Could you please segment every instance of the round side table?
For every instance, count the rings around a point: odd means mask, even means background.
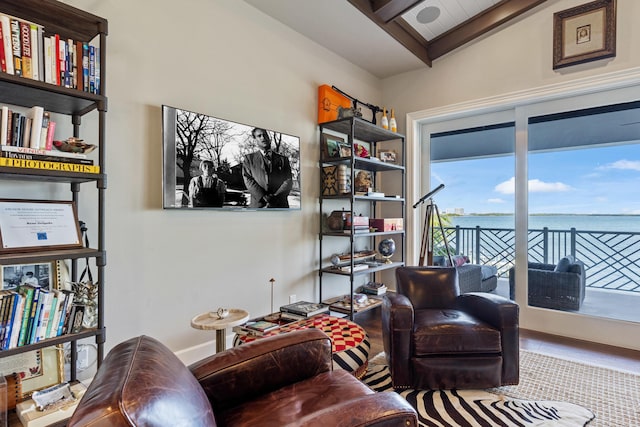
[[[200,314],[191,319],[191,326],[196,329],[207,330],[216,330],[216,353],[226,350],[226,328],[236,326],[245,323],[249,318],[249,312],[241,309],[229,309],[229,315],[224,318],[219,318],[216,312],[213,311]]]

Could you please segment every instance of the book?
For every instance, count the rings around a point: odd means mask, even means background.
[[[13,75],[14,73],[13,57],[12,48],[11,30],[9,17],[5,15],[0,15],[0,25],[2,28],[2,39],[1,41],[3,45],[5,63],[6,69],[6,73]]]
[[[18,292],[21,293],[24,299],[24,307],[22,311],[22,317],[20,330],[18,339],[17,346],[22,346],[25,344],[25,340],[27,333],[27,329],[29,321],[35,289],[33,286],[20,286]]]
[[[371,295],[382,295],[386,293],[387,289],[386,285],[382,283],[378,282],[368,282],[362,286],[362,293],[368,294]]]
[[[56,126],[56,122],[50,119],[49,122],[47,131],[46,142],[43,148],[42,146],[39,148],[46,150],[53,150],[53,143],[55,132]]]
[[[28,78],[32,79],[33,77],[32,59],[31,42],[31,31],[29,23],[20,20],[20,36],[22,56],[22,76]]]
[[[3,39],[3,34],[2,25],[0,21],[0,71],[4,73],[6,73],[7,72],[5,51]]]
[[[6,106],[2,106],[0,113],[0,146],[4,146],[7,145],[7,141],[8,131],[7,131],[9,123],[9,108]]]
[[[267,332],[279,328],[279,324],[263,320],[259,320],[255,321],[249,322],[243,325],[246,328],[254,330],[261,332]]]
[[[20,152],[16,152],[8,150],[0,150],[0,157],[27,160],[68,163],[75,164],[93,165],[94,161],[90,159],[77,159],[66,157],[62,157],[46,155],[42,155]],[[11,148],[23,148],[21,147],[8,147]]]
[[[52,44],[51,37],[43,37],[43,56],[42,60],[44,69],[44,82],[52,84],[53,83],[52,76]]]
[[[22,324],[22,321],[25,304],[25,298],[21,293],[17,293],[16,299],[16,303],[15,312],[13,316],[13,321],[11,325],[11,331],[8,344],[6,348],[13,348],[17,347]]]
[[[88,155],[81,153],[66,152],[58,150],[53,150],[35,149],[28,147],[21,147],[7,146],[5,147],[0,147],[0,151],[13,152],[17,153],[30,154],[60,158],[67,158],[75,160],[81,160],[88,159]]]
[[[354,272],[359,271],[366,270],[370,267],[366,264],[362,263],[358,264],[353,265],[353,271],[352,269],[350,265],[349,265],[338,267],[340,271],[347,272]]]
[[[35,24],[31,23],[29,24],[31,36],[32,74],[32,78],[35,80],[42,80],[42,75],[41,71],[42,67],[41,51],[41,42],[42,30],[39,31],[39,26]]]
[[[279,307],[281,312],[286,312],[308,317],[327,312],[329,311],[329,307],[327,305],[320,303],[313,303],[305,301],[301,301]]]
[[[38,149],[40,145],[41,132],[43,119],[44,115],[44,108],[40,106],[34,106],[30,109],[29,116],[32,120],[31,128],[31,132],[25,136],[25,140],[29,140],[29,144],[24,144],[25,147],[29,147],[34,149]]]
[[[34,169],[75,173],[83,173],[96,174],[100,173],[100,165],[89,165],[72,163],[36,160],[16,159],[12,158],[0,157],[0,166],[17,168]]]
[[[12,58],[14,71],[14,75],[18,76],[22,76],[22,53],[20,33],[20,21],[14,18],[10,18],[11,35],[12,53]]]

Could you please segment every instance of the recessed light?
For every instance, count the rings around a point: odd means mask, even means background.
[[[441,12],[439,8],[435,6],[428,6],[423,9],[417,14],[416,18],[419,23],[426,24],[433,22],[439,17]]]

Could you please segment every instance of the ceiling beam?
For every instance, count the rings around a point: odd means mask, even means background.
[[[426,46],[426,42],[422,37],[416,38],[416,34],[406,30],[403,26],[398,23],[398,19],[389,22],[385,22],[373,11],[372,0],[348,0],[350,3],[391,36],[431,68],[431,60],[428,55]]]
[[[428,42],[428,53],[431,60],[438,58],[505,23],[527,11],[545,2],[547,0],[505,0],[497,4]]]
[[[423,0],[347,0],[355,7],[431,68],[432,61],[444,55],[543,3],[548,0],[504,0],[430,41],[425,40],[411,25],[401,18],[402,14],[419,4]]]
[[[425,0],[370,0],[371,6],[373,13],[384,22],[387,23],[400,16]]]

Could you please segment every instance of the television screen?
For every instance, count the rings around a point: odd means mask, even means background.
[[[163,162],[163,208],[240,210],[277,209],[283,210],[300,209],[300,141],[298,137],[255,126],[247,125],[194,112],[162,105]]]

